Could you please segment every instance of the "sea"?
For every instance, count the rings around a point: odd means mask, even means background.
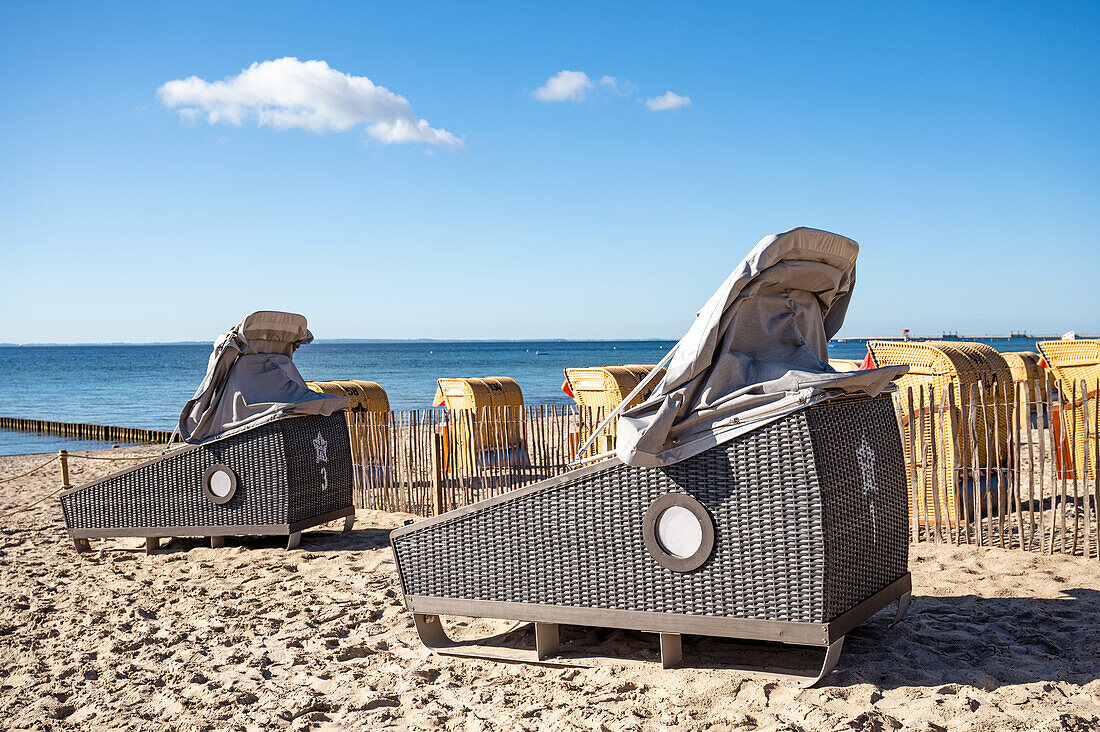
[[[64,422],[81,422],[169,430],[175,426],[182,406],[192,396],[204,377],[211,344],[0,346],[0,415]],[[572,401],[561,389],[564,367],[657,363],[675,341],[652,340],[630,341],[623,340],[593,341],[541,340],[537,341],[462,341],[316,342],[301,348],[293,359],[306,380],[362,379],[378,382],[386,389],[392,409],[430,408],[436,389],[437,377],[509,376],[519,382],[526,404],[563,404]],[[0,455],[103,448],[115,444],[0,429]],[[845,339],[830,343],[830,357],[862,359],[867,351],[865,339]],[[1027,338],[977,339],[1001,351],[1036,351],[1035,340]]]

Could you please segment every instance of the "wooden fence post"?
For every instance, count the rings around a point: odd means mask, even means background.
[[[67,450],[63,449],[59,451],[58,455],[60,463],[62,476],[62,482],[61,489],[66,490],[72,487],[69,481],[69,469],[67,460],[68,458]]]
[[[431,459],[433,499],[433,515],[439,515],[444,512],[443,475],[443,434],[433,429],[431,445]]]

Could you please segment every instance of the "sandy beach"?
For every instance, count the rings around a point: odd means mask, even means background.
[[[141,539],[98,540],[90,553],[76,554],[65,532],[58,502],[52,497],[34,511],[3,519],[0,525],[3,588],[0,617],[0,727],[12,729],[150,729],[222,730],[371,728],[480,730],[487,729],[1044,730],[1088,730],[1100,727],[1100,562],[992,549],[921,544],[910,552],[915,596],[907,621],[890,630],[892,607],[849,635],[838,669],[820,688],[808,690],[733,670],[742,649],[732,642],[693,638],[685,645],[686,668],[661,670],[654,636],[597,629],[572,629],[563,634],[563,650],[574,665],[562,669],[436,657],[421,646],[402,603],[386,532],[412,516],[359,510],[355,531],[341,535],[336,525],[305,533],[300,549],[287,553],[278,539],[240,538],[217,550],[198,539],[177,540],[148,557]],[[56,464],[41,473],[0,486],[0,513],[11,511],[53,490],[59,482]],[[112,471],[114,463],[73,460],[72,483],[78,484]],[[505,630],[510,624],[494,621],[450,622],[456,636]],[[15,475],[44,460],[43,456],[0,457],[0,477]],[[152,447],[89,454],[156,454]],[[514,642],[531,641],[519,630]]]

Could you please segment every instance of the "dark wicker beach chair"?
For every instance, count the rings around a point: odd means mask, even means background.
[[[462,653],[463,646],[447,641],[437,615],[495,617],[535,622],[539,660],[556,653],[557,624],[625,628],[660,633],[662,660],[667,667],[680,661],[680,634],[754,639],[822,647],[827,651],[820,673],[808,679],[814,684],[836,665],[845,633],[893,601],[900,600],[898,618],[904,613],[910,590],[904,457],[891,397],[832,399],[676,464],[659,468],[637,468],[612,459],[393,531],[391,537],[407,605],[426,646]],[[677,557],[662,548],[655,521],[660,511],[673,506],[683,507],[699,521],[703,541],[691,556]],[[480,648],[474,655],[500,656]]]
[[[904,453],[888,383],[905,368],[837,374],[825,365],[800,371],[814,386],[784,393],[758,383],[743,411],[731,397],[713,410],[732,409],[702,432],[692,433],[696,399],[714,397],[714,377],[730,349],[721,347],[709,352],[713,361],[698,371],[712,390],[704,394],[676,376],[701,363],[702,348],[679,360],[669,357],[669,372],[646,403],[625,412],[619,426],[618,456],[612,456],[555,478],[397,529],[390,534],[405,600],[423,642],[437,652],[512,660],[546,660],[559,652],[559,624],[632,629],[659,634],[662,662],[667,668],[682,661],[681,635],[715,636],[816,647],[825,651],[820,671],[796,676],[808,686],[818,682],[836,665],[846,633],[895,600],[902,618],[910,599]],[[795,242],[761,241],[740,281],[707,304],[733,317],[709,319],[736,329],[743,297],[769,297],[750,284],[776,278],[781,292],[792,259],[854,268],[855,242],[821,232],[794,229]],[[534,622],[535,652],[447,639],[440,615],[476,616]],[[659,450],[640,455],[637,425],[669,406],[670,394],[685,408],[685,426]],[[819,294],[797,318],[803,335],[824,325],[834,293]],[[683,338],[677,349],[688,350],[700,343],[723,343],[700,331]],[[800,357],[802,334],[783,335]],[[845,298],[851,283],[844,278],[837,288]],[[840,318],[824,329],[836,332]]]
[[[228,535],[288,535],[288,550],[297,546],[303,529],[343,518],[346,532],[354,522],[352,461],[348,432],[342,411],[348,399],[309,391],[289,358],[297,347],[312,340],[300,315],[264,312],[251,315],[216,343],[208,377],[181,417],[181,434],[192,442],[142,464],[62,493],[60,498],[66,524],[78,551],[88,549],[91,537],[145,536],[147,550],[154,550],[162,537],[209,536],[212,546],[221,546]],[[226,399],[234,403],[222,410]]]

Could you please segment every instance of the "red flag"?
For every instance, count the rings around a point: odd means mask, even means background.
[[[859,369],[860,370],[869,370],[877,368],[871,353],[869,349]]]
[[[567,378],[561,386],[561,390],[570,397],[575,399],[575,396],[571,389]]]

